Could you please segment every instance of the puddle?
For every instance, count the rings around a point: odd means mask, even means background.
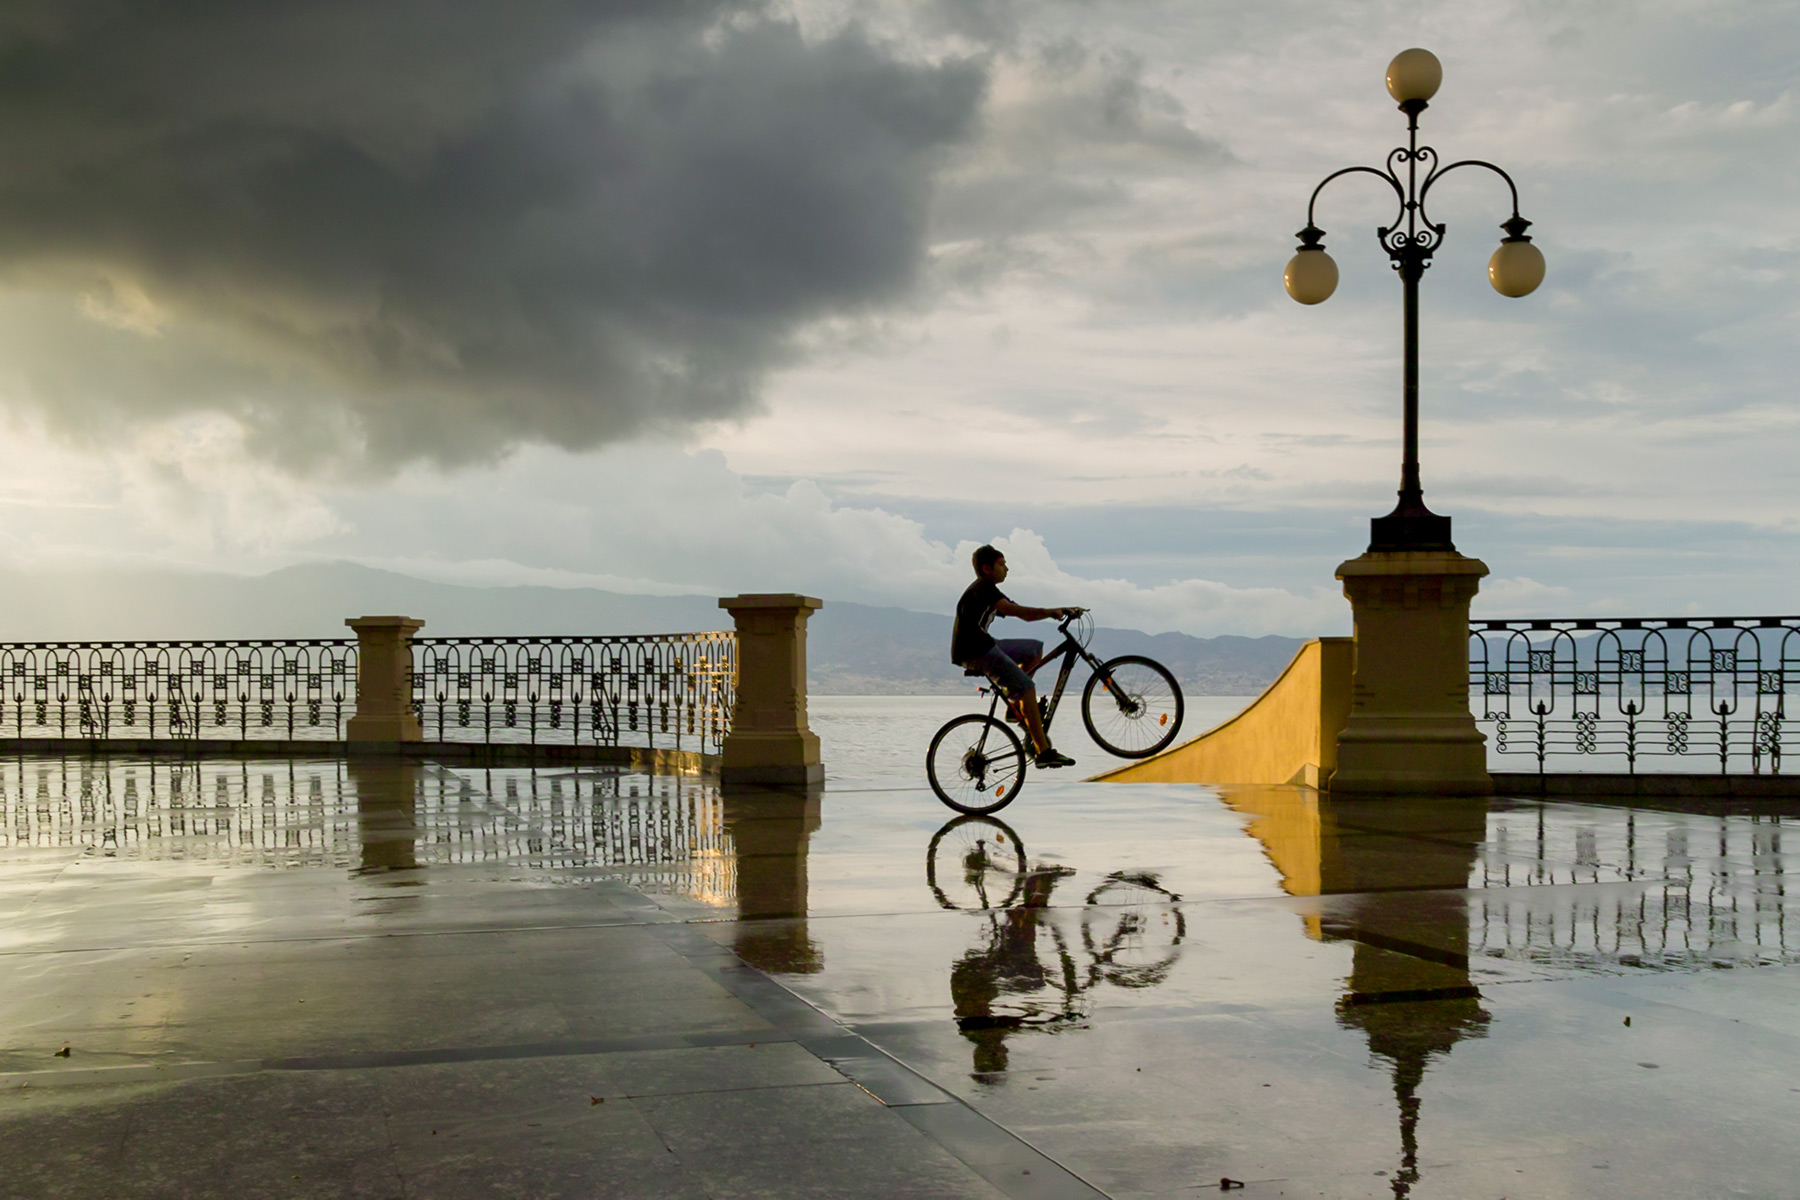
[[[1731,812],[1507,800],[1336,803],[1303,790],[1094,785],[1042,774],[997,818],[953,820],[905,764],[952,701],[896,702],[884,732],[879,704],[817,698],[814,712],[833,767],[826,789],[803,796],[602,769],[483,770],[392,763],[9,760],[0,764],[0,952],[141,947],[171,962],[214,943],[683,919],[1113,1195],[1184,1195],[1222,1177],[1246,1181],[1245,1195],[1692,1194],[1779,1194],[1789,1183],[1771,1154],[1800,1114],[1795,1007],[1800,995],[1800,915],[1788,887],[1796,811]],[[153,1031],[150,1004],[120,1012]]]

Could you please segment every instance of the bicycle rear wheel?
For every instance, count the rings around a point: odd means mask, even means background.
[[[1127,655],[1107,661],[1089,679],[1082,696],[1082,717],[1088,732],[1097,744],[1114,755],[1132,759],[1149,757],[1167,747],[1177,735],[1185,712],[1182,692],[1172,674],[1160,664],[1143,656]]]
[[[1018,737],[1004,724],[985,715],[971,714],[950,721],[937,732],[928,750],[927,770],[932,789],[945,804],[961,813],[984,814],[997,811],[1013,800],[1025,781],[1026,755]]]

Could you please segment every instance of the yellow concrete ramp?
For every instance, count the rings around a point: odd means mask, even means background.
[[[1257,700],[1230,721],[1154,757],[1101,774],[1094,780],[1109,782],[1183,782],[1192,783],[1327,786],[1336,765],[1336,742],[1349,717],[1354,659],[1354,638],[1320,638],[1305,643],[1283,673]]]

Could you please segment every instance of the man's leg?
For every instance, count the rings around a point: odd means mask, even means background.
[[[1042,724],[1035,685],[1028,685],[1017,702],[1022,711],[1023,721],[1032,741],[1035,750],[1040,753],[1050,750],[1052,745]]]
[[[1016,660],[997,644],[984,656],[969,665],[983,671],[1008,700],[1010,710],[1018,711],[1041,765],[1065,766],[1074,761],[1055,753],[1043,724],[1035,687]],[[1059,761],[1043,762],[1043,756],[1050,756]]]
[[[1029,676],[1044,662],[1044,641],[1037,639],[1001,639],[995,644],[1017,664]]]
[[[1030,676],[1043,662],[1043,642],[1035,639],[1001,639],[996,642],[995,649],[1019,668],[1027,683],[1031,683]],[[1018,724],[1027,724],[1024,700],[1019,698],[1016,687],[1008,700],[1008,717]],[[1034,712],[1038,711],[1034,702],[1032,706]]]

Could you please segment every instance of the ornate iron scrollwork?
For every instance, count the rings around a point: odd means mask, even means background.
[[[412,706],[430,740],[660,746],[717,753],[729,731],[736,686],[736,635],[730,632],[615,637],[479,637],[414,639]],[[15,737],[279,740],[341,740],[354,710],[357,644],[352,638],[315,640],[62,643],[0,643],[0,727]]]
[[[351,638],[286,640],[0,643],[0,728],[17,737],[99,738],[339,740],[353,711],[357,645]]]
[[[430,740],[663,747],[717,753],[729,729],[736,684],[736,635],[730,632],[604,637],[476,637],[415,639],[414,704]]]
[[[1720,771],[1780,772],[1788,686],[1800,687],[1800,617],[1478,620],[1470,631],[1471,707],[1492,731],[1495,754],[1532,753],[1543,770],[1559,756],[1579,756],[1581,769],[1601,769],[1591,759],[1616,757],[1621,771],[1634,773],[1646,759],[1693,756],[1715,759]],[[1510,735],[1518,721],[1532,721],[1535,736],[1529,745]]]

